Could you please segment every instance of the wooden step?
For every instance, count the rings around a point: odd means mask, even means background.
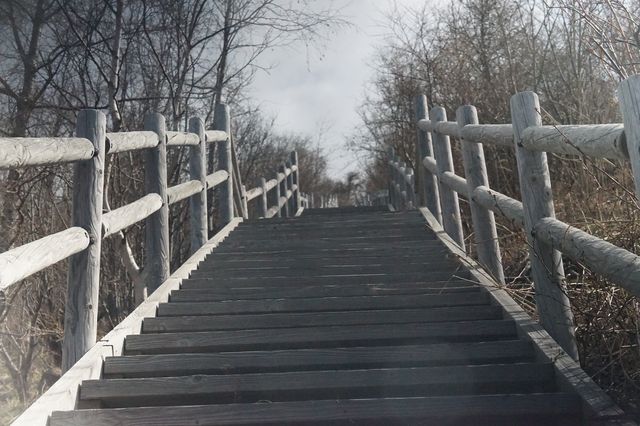
[[[281,349],[348,347],[365,345],[378,346],[405,344],[486,341],[514,339],[516,335],[515,325],[512,320],[479,320],[471,321],[432,323],[416,323],[406,324],[401,327],[396,324],[356,325],[292,328],[262,329],[251,330],[165,333],[134,335],[128,336],[125,341],[125,354],[149,354]]]
[[[333,297],[399,295],[422,294],[443,294],[477,292],[483,291],[480,287],[465,283],[456,284],[447,282],[437,286],[429,286],[418,283],[406,283],[394,286],[386,285],[339,285],[292,287],[263,287],[255,288],[249,287],[231,288],[216,286],[214,281],[205,279],[207,288],[202,289],[190,288],[185,288],[171,292],[169,302],[186,302],[209,301],[238,300],[264,299],[271,298],[284,298],[295,299],[309,297]]]
[[[451,396],[441,397],[421,397],[378,399],[328,400],[293,402],[264,402],[249,404],[150,407],[123,409],[100,409],[54,412],[50,421],[50,426],[111,426],[118,424],[133,426],[183,426],[280,424],[295,425],[312,425],[343,424],[368,426],[417,424],[458,425],[557,425],[569,426],[581,424],[581,406],[578,396],[562,393],[544,394]]]
[[[293,299],[236,300],[215,302],[181,302],[161,303],[158,308],[158,316],[207,315],[283,312],[302,312],[343,311],[389,309],[403,309],[423,307],[442,307],[490,304],[490,296],[485,292],[467,293],[416,295],[361,296],[345,297],[333,297]],[[370,314],[375,316],[375,311]]]
[[[247,329],[301,327],[337,325],[378,324],[403,324],[415,322],[439,322],[502,319],[502,310],[499,306],[480,305],[473,306],[415,309],[380,310],[325,312],[286,313],[249,314],[245,315],[225,315],[203,316],[199,315],[167,317],[146,318],[143,323],[143,333],[149,333],[192,331],[239,330]]]
[[[192,353],[106,357],[104,365],[103,378],[136,377],[156,377],[201,374],[230,374],[264,372],[271,372],[352,369],[449,365],[471,365],[516,362],[529,362],[533,360],[533,349],[531,343],[518,340],[503,341],[393,346],[310,349],[208,353]]]
[[[85,401],[98,401],[104,407],[124,407],[143,406],[246,403],[262,401],[293,401],[327,399],[381,398],[419,396],[464,395],[550,392],[555,390],[554,373],[552,364],[532,363],[508,364],[371,369],[355,370],[328,370],[278,373],[256,373],[221,375],[200,375],[168,377],[85,380],[80,390],[80,400]]]

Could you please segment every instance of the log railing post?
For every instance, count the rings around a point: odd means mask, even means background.
[[[214,130],[219,130],[227,133],[227,138],[223,141],[219,142],[217,147],[218,155],[218,169],[228,172],[228,178],[225,182],[218,186],[216,203],[217,207],[218,225],[220,228],[226,225],[234,218],[233,181],[233,171],[231,147],[230,122],[230,116],[228,106],[224,104],[217,104],[215,109],[214,120]]]
[[[426,206],[439,223],[442,223],[442,216],[439,198],[437,177],[424,168],[422,163],[425,157],[429,157],[433,156],[433,146],[430,133],[422,130],[417,126],[416,153],[417,157],[416,168],[416,179],[419,198],[418,197],[419,206]],[[426,96],[421,95],[416,98],[415,108],[416,118],[416,122],[422,119],[427,119],[427,101]]]
[[[268,209],[268,194],[266,180],[264,177],[258,179],[257,186],[262,189],[262,193],[259,198],[258,203],[258,208],[259,214],[261,218],[266,218]]]
[[[413,168],[407,167],[405,173],[408,199],[408,209],[413,209],[416,204],[414,172]]]
[[[278,182],[280,173],[278,171],[276,174],[276,184],[274,188],[275,200],[275,206],[279,206],[280,199],[281,195],[281,183]],[[276,213],[276,217],[280,218],[282,217],[282,213],[281,208],[278,208]]]
[[[484,208],[473,200],[473,190],[480,186],[489,187],[485,158],[482,144],[468,141],[461,139],[464,169],[468,188],[468,193],[472,222],[479,261],[493,276],[500,283],[505,283],[495,219],[493,212]],[[456,118],[460,129],[469,124],[478,124],[477,112],[475,107],[468,105],[459,107],[456,113]]]
[[[291,170],[289,175],[287,178],[287,188],[292,191],[291,197],[287,200],[288,208],[289,212],[291,216],[295,216],[297,212],[296,206],[294,202],[294,197],[293,188],[294,180],[291,160],[287,160],[285,163],[286,167]]]
[[[432,137],[434,148],[434,156],[437,164],[439,176],[438,182],[442,213],[443,224],[444,230],[464,251],[465,247],[458,196],[456,192],[442,183],[441,176],[446,172],[454,172],[454,168],[449,137],[449,136],[436,132],[432,132]],[[447,121],[446,110],[442,107],[437,106],[432,108],[430,115],[431,122],[435,124],[441,121]]]
[[[546,152],[529,151],[521,145],[523,132],[528,127],[541,125],[540,107],[537,94],[530,92],[522,92],[513,96],[510,103],[520,188],[524,210],[525,229],[529,245],[529,256],[535,289],[535,298],[540,321],[546,330],[571,357],[579,359],[575,339],[573,317],[564,282],[564,274],[561,254],[550,245],[541,241],[533,235],[533,228],[540,219],[555,216]]]
[[[199,138],[199,144],[190,148],[189,169],[190,175],[190,179],[200,181],[203,188],[200,192],[190,197],[190,226],[191,238],[190,249],[192,254],[205,244],[208,236],[207,231],[208,222],[207,213],[207,190],[206,177],[207,173],[206,166],[207,155],[206,150],[207,145],[204,125],[201,119],[197,117],[194,117],[189,120],[189,132],[197,134]]]
[[[395,151],[393,147],[389,147],[388,152],[388,166],[389,164],[388,173],[389,173],[388,182],[389,202],[394,209],[394,210],[398,210],[396,198],[395,183]]]
[[[279,166],[278,172],[282,174],[283,178],[279,184],[280,188],[280,193],[279,197],[286,197],[287,191],[287,187],[288,179],[286,175],[286,166],[284,163]],[[285,202],[281,208],[281,217],[289,217],[288,202]],[[280,199],[278,199],[278,203],[280,203]]]
[[[401,208],[406,211],[407,208],[407,187],[405,177],[406,165],[404,162],[400,162],[396,177],[399,187],[400,196],[401,200]]]
[[[156,132],[160,143],[154,148],[146,150],[144,155],[145,165],[145,192],[159,194],[162,200],[162,208],[147,218],[145,228],[145,245],[146,249],[145,262],[145,273],[148,295],[152,293],[170,276],[169,209],[167,194],[167,177],[165,119],[160,113],[150,113],[145,116],[144,123],[145,130]]]
[[[295,213],[299,210],[301,206],[301,193],[300,180],[299,178],[300,174],[298,157],[298,153],[295,150],[290,153],[290,159],[292,166],[296,166],[296,171],[292,173],[292,181],[293,185],[296,185],[296,191],[294,191],[293,197],[294,199],[293,204],[295,208]]]
[[[62,371],[65,372],[95,344],[97,333],[97,318],[99,303],[99,288],[101,241],[101,230],[104,176],[106,117],[102,112],[95,110],[82,110],[77,117],[76,135],[90,140],[94,144],[95,153],[92,159],[78,162],[74,165],[72,225],[84,228],[89,234],[91,243],[87,249],[72,256],[69,265],[67,296],[65,308],[64,334],[62,356]]]
[[[246,187],[244,184],[241,186],[241,190],[242,198],[241,196],[242,207],[242,211],[243,219],[247,220],[249,219],[249,215],[248,204]]]

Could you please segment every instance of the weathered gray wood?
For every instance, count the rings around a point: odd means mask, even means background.
[[[83,110],[78,114],[76,130],[77,136],[90,140],[96,153],[92,159],[74,164],[73,190],[72,226],[85,228],[91,242],[88,248],[72,256],[69,263],[67,293],[65,308],[64,335],[62,353],[62,372],[68,371],[95,343],[97,334],[97,321],[99,301],[101,239],[101,228],[103,197],[105,149],[106,116],[98,110]]]
[[[258,209],[261,218],[267,218],[268,210],[268,191],[269,191],[265,177],[258,178],[258,185],[262,190],[261,194],[258,200]]]
[[[206,142],[209,143],[218,142],[222,142],[228,139],[228,134],[226,131],[222,130],[207,130],[206,132],[205,130]]]
[[[207,176],[206,177],[206,181],[207,189],[211,189],[221,184],[226,182],[229,176],[228,172],[224,170],[219,170]]]
[[[618,88],[618,97],[624,121],[624,127],[628,152],[634,179],[636,197],[640,200],[640,75],[634,75],[629,77],[620,84]]]
[[[561,125],[530,127],[524,130],[523,134],[522,145],[526,148],[533,151],[541,151],[560,154],[586,156],[596,158],[606,158],[624,160],[629,158],[623,124],[600,124],[596,125]]]
[[[258,403],[254,404],[207,405],[131,408],[118,410],[102,409],[82,410],[71,412],[54,412],[50,426],[112,426],[116,425],[141,426],[153,425],[164,426],[242,425],[269,424],[296,424],[300,425],[341,424],[366,425],[399,424],[533,424],[550,424],[559,418],[563,425],[574,426],[580,422],[580,400],[573,395],[565,393],[544,394],[488,395],[395,398],[378,398],[343,400],[334,399],[311,401]]]
[[[592,271],[603,275],[634,295],[640,297],[640,257],[626,250],[553,218],[543,218],[536,223],[533,229],[535,237],[540,239],[557,249],[571,258],[586,265]]]
[[[0,254],[0,291],[15,283],[39,271],[86,249],[90,244],[89,234],[83,228],[74,227],[12,249]]]
[[[123,352],[125,337],[141,332],[143,319],[155,315],[158,303],[167,301],[170,293],[180,288],[182,281],[188,278],[190,274],[240,223],[242,219],[235,219],[209,240],[180,267],[172,275],[158,290],[152,294],[130,314],[112,330],[103,337],[68,371],[35,402],[14,421],[13,426],[47,426],[50,414],[55,410],[71,410],[75,408],[78,397],[80,384],[83,380],[101,377],[103,360],[105,356],[118,356]]]
[[[263,190],[262,186],[257,186],[247,191],[246,192],[246,198],[248,202],[249,202],[259,197],[263,194]]]
[[[443,225],[446,232],[464,249],[465,245],[458,197],[455,191],[444,186],[442,182],[442,175],[446,172],[450,172],[455,173],[454,168],[449,137],[440,133],[432,132],[432,138],[434,146],[434,155],[438,168],[439,186],[440,202],[442,210]],[[430,116],[431,120],[434,124],[438,122],[443,122],[447,120],[446,112],[444,108],[435,106],[431,109]]]
[[[395,151],[393,147],[388,147],[388,166],[389,164],[388,173],[388,182],[389,202],[393,207],[393,208],[397,210],[397,200],[395,182]],[[320,209],[322,206],[322,195],[320,198]]]
[[[158,135],[154,132],[148,131],[132,131],[130,132],[125,132],[107,133],[106,137],[107,153],[110,154],[157,147],[159,143]]]
[[[297,350],[238,352],[217,353],[211,354],[148,355],[109,357],[105,359],[104,370],[105,377],[136,377],[173,376],[193,374],[223,374],[258,371],[287,371],[342,368],[353,366],[368,367],[391,365],[417,366],[424,365],[488,364],[497,362],[527,361],[532,353],[530,343],[521,341],[495,341],[493,342],[482,342],[374,347]]]
[[[271,208],[269,210],[270,217],[274,217],[282,218],[281,203],[281,193],[282,183],[285,178],[284,174],[277,172],[275,181],[276,179],[277,184],[275,186],[274,197],[275,205]],[[272,209],[277,209],[275,215],[271,214]]]
[[[466,199],[468,199],[468,185],[466,179],[459,176],[452,172],[447,172],[441,173],[440,179],[441,183],[445,185],[449,189],[454,191],[461,196]]]
[[[224,183],[218,187],[216,206],[219,224],[223,226],[230,222],[234,216],[234,212],[233,189],[234,185],[233,180],[233,168],[232,161],[231,142],[230,138],[226,138],[218,143],[218,169],[228,172],[228,177]],[[215,130],[224,131],[228,136],[230,133],[230,116],[228,106],[217,103],[214,116],[215,121],[214,126]]]
[[[435,158],[431,157],[424,157],[422,163],[425,169],[427,170],[435,176],[437,176],[438,168]]]
[[[167,187],[167,176],[165,120],[161,114],[155,113],[150,113],[145,116],[144,123],[145,130],[152,131],[156,133],[160,142],[156,148],[146,150],[144,158],[145,164],[145,192],[158,194],[162,200],[162,205],[160,209],[147,218],[145,226],[145,264],[144,269],[148,294],[153,293],[170,275],[170,263],[169,210]]]
[[[484,321],[427,323],[422,326],[418,323],[412,327],[399,327],[395,324],[355,325],[337,326],[281,328],[269,330],[255,330],[167,333],[132,335],[126,340],[126,350],[128,354],[147,354],[209,352],[245,350],[339,347],[352,347],[375,342],[377,346],[402,343],[412,340],[423,342],[439,342],[482,341],[504,339],[512,339],[516,332],[513,321],[495,320],[482,320]]]
[[[501,283],[505,283],[502,261],[495,219],[492,211],[486,209],[481,205],[474,201],[472,194],[477,187],[489,187],[485,158],[482,144],[468,141],[462,137],[462,150],[465,175],[467,186],[467,199],[470,199],[470,208],[478,258],[481,264]],[[478,124],[477,112],[475,107],[468,105],[459,107],[456,113],[457,124],[461,129],[470,124]]]
[[[513,129],[511,124],[468,124],[460,132],[461,137],[468,141],[488,145],[492,145],[503,146],[509,148],[513,148]]]
[[[199,134],[182,132],[173,131],[165,131],[165,134],[167,142],[167,146],[199,146],[200,142]]]
[[[266,218],[279,217],[278,215],[280,211],[280,209],[279,205],[274,205],[276,206],[273,206],[267,211]]]
[[[91,159],[94,155],[94,146],[88,139],[80,137],[73,138],[0,138],[0,169],[10,169],[30,166],[45,165]]]
[[[245,185],[241,185],[241,194],[242,212],[242,216],[245,220],[250,218],[249,217],[248,202],[249,200],[247,194],[246,186]]]
[[[203,184],[198,180],[192,180],[167,188],[167,197],[169,205],[173,204],[188,198],[194,195],[201,193],[204,188]]]
[[[189,172],[191,180],[200,182],[202,189],[190,198],[190,248],[192,254],[205,244],[208,236],[207,191],[208,187],[206,166],[207,152],[207,144],[204,125],[203,121],[197,117],[192,117],[189,121],[189,131],[194,134],[198,135],[199,140],[199,144],[191,147],[189,157]]]
[[[287,201],[288,183],[287,173],[286,175],[287,167],[283,162],[278,169],[279,175],[283,175],[279,185],[279,203],[281,211],[280,213],[280,217],[290,217],[289,207]]]
[[[434,120],[435,124],[434,132],[456,138],[460,138],[460,130],[458,124],[455,122],[442,121],[436,122]]]
[[[277,179],[270,179],[270,180],[266,182],[266,190],[267,192],[270,191],[276,187],[278,183]]]
[[[484,186],[479,186],[474,189],[472,196],[472,200],[495,213],[507,218],[512,221],[517,225],[524,228],[524,210],[521,202]]]
[[[96,380],[84,381],[81,393],[82,400],[99,400],[111,407],[179,405],[193,405],[199,403],[208,403],[213,400],[219,403],[270,401],[284,401],[335,398],[343,400],[377,397],[395,397],[403,395],[439,396],[455,394],[461,388],[465,388],[468,395],[523,393],[551,391],[553,387],[553,370],[549,363],[523,363],[518,364],[469,365],[341,370],[231,374],[223,375],[200,375],[196,381],[191,376],[155,378],[135,378]]]
[[[297,151],[292,151],[290,154],[290,159],[292,171],[292,187],[295,188],[293,196],[292,204],[296,212],[302,207],[300,189],[300,179],[298,154]]]
[[[291,160],[286,160],[285,165],[286,163],[287,170],[290,170],[290,172],[287,176],[287,195],[286,193],[287,199],[287,208],[290,216],[295,216],[298,209],[298,205],[294,204],[295,198],[294,193],[295,195],[295,188],[293,187],[294,183],[294,173],[292,169],[292,165]]]
[[[440,221],[442,218],[439,199],[437,180],[437,174],[432,172],[427,173],[425,169],[418,166],[416,172],[416,181],[418,185],[419,202],[420,206],[426,206]],[[433,147],[430,133],[423,130],[417,127],[416,152],[417,163],[421,165],[425,158],[433,156]],[[427,101],[426,96],[421,95],[416,98],[415,106],[416,122],[427,118]]]
[[[147,194],[147,195],[131,203],[104,214],[102,218],[102,237],[106,238],[146,218],[157,211],[162,207],[162,198],[157,194]]]
[[[523,203],[525,228],[529,245],[529,256],[535,288],[536,305],[542,325],[567,353],[577,360],[578,356],[572,312],[564,283],[564,271],[560,252],[547,243],[532,236],[533,227],[541,219],[547,217],[555,218],[550,178],[546,153],[528,151],[521,144],[524,130],[528,127],[541,125],[540,107],[537,95],[532,92],[521,92],[511,97],[511,114],[513,123],[514,139],[520,187]]]

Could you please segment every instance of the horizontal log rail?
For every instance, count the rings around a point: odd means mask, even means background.
[[[242,183],[231,135],[229,111],[225,105],[218,105],[212,130],[205,130],[203,121],[196,117],[189,120],[188,132],[166,130],[164,116],[154,113],[146,115],[144,131],[106,132],[106,116],[97,110],[82,110],[78,117],[77,137],[61,138],[0,138],[0,169],[74,163],[73,213],[72,228],[20,246],[0,254],[0,291],[64,259],[71,258],[68,276],[68,292],[65,324],[72,326],[74,332],[66,332],[63,344],[63,371],[69,368],[96,342],[101,240],[145,220],[145,267],[143,276],[149,294],[169,278],[169,206],[188,199],[190,203],[191,251],[196,252],[208,242],[209,215],[214,213],[207,211],[207,191],[217,187],[216,213],[220,227],[235,223],[235,211],[245,218],[251,215],[246,203],[259,199],[262,205],[255,216],[262,218],[300,214],[303,208],[300,192],[297,153],[292,152],[282,173],[274,172],[275,177],[247,191]],[[136,201],[107,212],[102,213],[105,158],[108,154],[128,152],[140,150],[144,153],[145,191]],[[188,164],[189,180],[169,187],[167,175],[167,147],[181,146],[189,148]],[[218,170],[207,175],[207,146],[211,143],[218,143]]]
[[[619,91],[620,105],[624,118],[624,124],[570,125],[542,125],[537,95],[529,91],[514,95],[511,100],[512,124],[478,124],[476,110],[471,106],[460,107],[456,113],[456,121],[447,121],[442,108],[434,107],[427,118],[425,97],[417,97],[417,129],[416,152],[420,155],[415,163],[421,165],[416,183],[410,180],[410,172],[391,149],[389,198],[395,210],[413,208],[412,195],[440,221],[451,238],[460,244],[461,216],[451,222],[452,212],[459,212],[457,196],[469,200],[479,260],[498,281],[504,280],[493,213],[503,216],[525,230],[529,240],[532,273],[536,291],[536,299],[542,323],[569,355],[576,358],[577,352],[573,335],[573,319],[563,286],[562,253],[635,295],[640,297],[640,259],[637,255],[556,219],[553,212],[553,201],[550,195],[550,179],[545,153],[613,159],[631,163],[637,193],[640,197],[640,108],[640,76],[633,76],[621,83]],[[522,202],[490,189],[484,161],[483,143],[515,149],[522,197]],[[449,143],[449,136],[461,143],[463,164],[466,178],[455,174]],[[457,195],[453,198],[442,196],[451,192]],[[422,149],[424,143],[434,148]]]
[[[38,166],[72,162],[91,159],[95,154],[95,150],[93,145],[88,139],[75,137],[65,138],[8,138],[0,137],[0,169],[12,169],[31,166]]]

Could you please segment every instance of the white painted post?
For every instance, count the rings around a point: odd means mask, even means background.
[[[497,232],[494,214],[477,203],[473,198],[473,191],[480,186],[489,187],[489,183],[483,148],[482,144],[468,141],[461,138],[464,169],[468,188],[468,194],[473,227],[479,262],[489,271],[498,282],[504,283],[505,281]],[[476,108],[470,105],[459,107],[456,113],[457,122],[461,130],[466,124],[478,124],[478,120]]]
[[[160,113],[151,113],[144,116],[144,130],[156,132],[160,141],[157,147],[145,150],[144,158],[145,164],[145,190],[146,194],[155,193],[161,196],[162,202],[162,208],[147,218],[145,228],[145,273],[148,295],[152,294],[170,275],[169,207],[167,193],[167,177],[165,119]]]
[[[528,127],[541,125],[540,108],[537,95],[532,92],[521,92],[511,97],[511,112],[520,187],[524,211],[525,228],[530,248],[529,255],[535,288],[535,299],[541,323],[549,333],[572,358],[578,359],[573,317],[564,282],[564,271],[560,252],[535,237],[533,230],[538,221],[543,218],[555,218],[550,178],[546,153],[529,151],[520,145],[524,130]]]
[[[189,164],[190,179],[200,181],[203,187],[202,191],[190,197],[190,222],[191,242],[190,249],[192,254],[205,244],[208,238],[207,231],[208,222],[207,213],[207,204],[206,163],[207,156],[206,151],[207,144],[205,134],[205,128],[201,118],[194,117],[189,120],[189,132],[197,134],[200,140],[199,145],[195,146],[191,146]]]
[[[437,177],[424,168],[422,163],[424,158],[428,156],[433,156],[433,146],[430,133],[422,130],[416,125],[417,130],[416,149],[417,163],[416,177],[420,206],[426,206],[437,220],[442,224],[442,215],[439,198],[438,185]],[[415,106],[416,122],[422,119],[427,119],[427,101],[426,96],[421,95],[416,98]]]
[[[218,169],[228,171],[228,178],[226,182],[218,186],[216,205],[217,203],[218,226],[222,227],[229,223],[233,219],[234,215],[233,186],[233,172],[231,148],[230,121],[230,115],[228,106],[224,104],[218,104],[215,109],[214,120],[214,130],[220,130],[226,132],[228,136],[227,139],[218,143]]]
[[[94,146],[95,156],[89,160],[76,162],[74,166],[72,226],[83,227],[88,233],[92,242],[87,249],[72,256],[69,263],[67,296],[66,300],[62,357],[62,371],[65,372],[75,364],[96,342],[97,330],[97,318],[99,303],[99,286],[101,243],[101,229],[103,198],[105,151],[106,116],[98,110],[81,110],[77,119],[76,136],[90,140]]]
[[[432,132],[432,137],[434,148],[434,155],[438,168],[439,177],[438,181],[440,198],[440,202],[442,209],[443,226],[448,235],[464,250],[465,248],[464,238],[458,197],[457,193],[442,183],[441,176],[446,172],[450,172],[454,173],[454,169],[449,136],[434,132]],[[447,120],[445,108],[436,106],[431,109],[430,118],[433,123]]]
[[[636,197],[640,200],[640,75],[633,75],[624,80],[619,86],[618,91],[618,96],[621,110],[623,115],[625,135],[627,143],[627,148],[631,165],[635,186]]]

